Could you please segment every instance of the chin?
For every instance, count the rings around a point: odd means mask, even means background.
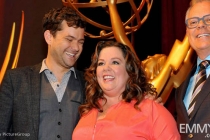
[[[65,63],[66,68],[70,68],[74,66],[75,63]]]
[[[196,50],[205,49],[210,49],[210,43],[200,42],[199,43],[195,43],[197,44],[193,46],[195,47],[191,46]]]

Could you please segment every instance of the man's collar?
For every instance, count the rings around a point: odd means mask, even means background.
[[[39,73],[41,73],[45,70],[49,70],[50,71],[47,66],[46,64],[46,60],[45,58],[42,62],[42,65]],[[77,78],[76,73],[74,67],[71,67],[68,72],[73,71],[75,78],[76,80]]]

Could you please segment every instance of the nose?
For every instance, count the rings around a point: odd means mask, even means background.
[[[202,28],[206,27],[206,25],[203,20],[202,18],[199,22],[198,20],[198,24],[197,28]]]
[[[104,72],[105,71],[109,71],[111,69],[109,64],[105,64],[103,67]]]
[[[80,47],[80,44],[76,41],[72,41],[70,45],[71,45],[71,48],[75,51],[79,51]]]

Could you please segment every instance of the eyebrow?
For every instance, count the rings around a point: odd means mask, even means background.
[[[73,39],[77,40],[77,38],[71,35],[67,35],[66,37],[69,37]],[[85,38],[82,38],[78,40],[82,41],[81,40],[85,41]]]
[[[115,60],[116,59],[121,61],[123,60],[117,57],[113,57],[115,58],[111,58],[111,60]],[[98,59],[98,61],[104,61],[104,59]]]

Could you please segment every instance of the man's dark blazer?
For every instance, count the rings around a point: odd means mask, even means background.
[[[184,132],[185,133],[181,133],[181,136],[182,140],[188,140],[186,139],[195,140],[202,140],[208,138],[210,138],[210,75],[207,79],[201,91],[197,96],[196,98],[196,102],[193,113],[192,114],[192,119],[189,119],[183,100],[185,96],[185,95],[191,76],[195,73],[196,67],[195,65],[194,67],[187,78],[186,79],[176,91],[176,103],[177,121],[177,125],[180,132]],[[203,130],[198,130],[201,128]],[[190,131],[192,131],[193,130],[192,134]],[[183,129],[186,128],[188,129]]]
[[[41,81],[41,77],[39,73],[42,64],[38,64],[38,65],[19,68],[7,71],[2,82],[0,89],[0,140],[6,139],[25,140],[25,139],[29,140],[37,140],[38,138],[40,110],[40,99]],[[80,81],[83,94],[79,98],[71,100],[76,100],[76,102],[81,103],[84,101],[84,82],[83,73],[75,69],[77,75],[77,79]],[[30,134],[30,137],[24,136],[17,136],[21,133]],[[75,108],[76,109],[71,111],[78,113],[78,108]],[[18,135],[15,137],[5,137],[3,136]],[[79,121],[78,117],[75,121]],[[68,127],[74,127],[73,125]],[[79,113],[78,116],[79,118]]]

